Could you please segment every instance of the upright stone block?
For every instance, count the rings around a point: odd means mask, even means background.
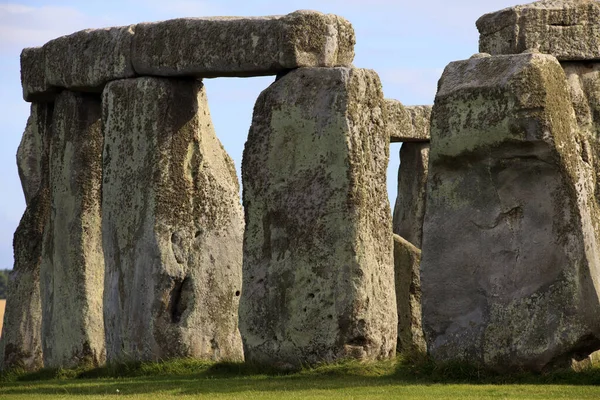
[[[104,265],[101,234],[102,135],[100,121],[101,107],[100,96],[63,91],[57,97],[54,110],[53,127],[50,149],[50,185],[51,209],[49,222],[44,234],[41,270],[41,289],[43,313],[42,329],[44,362],[44,367],[72,367],[80,365],[99,365],[105,361],[104,329],[102,315],[102,296],[104,280]]]
[[[585,134],[578,129],[563,70],[554,57],[539,53],[473,59],[451,63],[442,76],[433,111],[429,177],[423,239],[421,271],[423,322],[429,353],[437,360],[459,359],[499,369],[521,368],[540,370],[552,364],[583,358],[600,347],[600,275],[598,249],[598,209],[593,182],[594,168],[585,159]]]
[[[60,37],[50,41],[43,46],[44,62],[45,85],[87,92],[101,92],[106,83],[113,80],[127,78],[135,76],[132,65],[131,56],[132,42],[134,34],[134,25],[129,26],[98,29],[89,29],[76,32],[70,35]]]
[[[421,299],[420,270],[421,251],[413,245],[403,238],[397,235],[393,235],[394,243],[395,285],[397,303],[398,323],[398,335],[397,350],[406,354],[422,353],[426,353],[426,345],[423,333],[422,324]]]
[[[430,144],[426,142],[421,143],[403,143],[400,152],[400,158],[401,164],[398,171],[398,187],[396,200],[393,217],[393,232],[401,236],[418,248],[421,248],[423,224],[426,206],[426,188],[428,176],[428,167]]]
[[[0,369],[22,368],[30,372],[43,367],[41,330],[42,318],[42,310],[40,294],[40,270],[43,233],[49,217],[50,205],[48,182],[48,146],[52,120],[53,106],[49,104],[35,104],[31,104],[31,113],[17,155],[17,163],[27,205],[26,210],[15,233],[13,242],[15,262],[14,267],[10,274],[7,300],[4,317],[3,330],[0,341]]]
[[[141,75],[210,77],[229,76],[245,77],[276,74],[289,69],[317,66],[326,67],[351,65],[354,55],[355,34],[351,24],[339,16],[304,10],[282,16],[260,17],[245,17],[182,18],[154,23],[137,24],[133,50],[133,64],[136,72]]]
[[[255,106],[253,120],[243,157],[243,198],[247,223],[244,238],[244,278],[240,310],[240,325],[246,359],[253,362],[286,365],[310,364],[347,358],[378,359],[392,357],[396,349],[397,325],[394,280],[391,218],[385,180],[389,151],[389,139],[384,120],[384,103],[380,81],[375,71],[347,68],[300,68],[289,73],[274,83],[260,95]]]
[[[189,79],[138,78],[111,82],[103,92],[104,169],[102,226],[106,266],[104,306],[108,360],[112,362],[134,360],[161,360],[177,357],[192,357],[217,361],[244,359],[238,327],[238,306],[241,286],[242,247],[244,219],[239,197],[239,187],[233,163],[216,137],[210,116],[205,90],[201,82]]]
[[[476,24],[480,33],[479,48],[480,52],[495,55],[520,53],[528,49],[536,49],[543,53],[550,54],[561,60],[596,60],[600,58],[600,3],[596,0],[545,0],[512,7],[495,12],[486,14],[479,19]]]

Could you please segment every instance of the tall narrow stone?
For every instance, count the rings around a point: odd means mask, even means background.
[[[442,76],[433,111],[427,205],[424,227],[421,270],[424,326],[429,353],[437,360],[459,359],[500,369],[521,368],[539,370],[553,364],[583,358],[600,347],[600,271],[598,239],[599,219],[594,184],[595,170],[586,155],[587,137],[577,126],[564,72],[555,57],[539,54],[522,54],[472,59],[451,63]]]
[[[15,263],[10,275],[3,327],[0,343],[0,369],[20,368],[31,371],[43,367],[41,332],[42,312],[40,294],[40,269],[44,228],[48,219],[50,207],[48,183],[48,145],[50,134],[53,108],[53,104],[33,103],[31,107],[31,113],[17,155],[17,163],[26,201],[27,207],[14,236],[14,249]]]
[[[159,360],[176,357],[190,357],[215,360],[243,360],[242,344],[238,329],[238,306],[241,287],[242,246],[244,219],[239,197],[239,187],[233,163],[216,137],[211,120],[205,91],[201,82],[188,79],[139,78],[110,82],[103,93],[104,167],[102,227],[106,265],[104,308],[108,361]]]
[[[428,176],[428,165],[430,145],[427,141],[420,143],[403,143],[400,152],[400,158],[401,164],[398,171],[398,188],[393,217],[393,229],[394,233],[401,236],[418,248],[421,248],[423,222],[425,213],[426,203],[426,187]]]
[[[105,361],[104,330],[102,316],[102,298],[104,274],[104,263],[102,251],[101,228],[102,135],[100,123],[101,106],[99,96],[63,91],[57,96],[54,110],[53,127],[50,149],[50,186],[51,206],[50,219],[44,234],[41,270],[41,290],[43,313],[42,329],[44,362],[44,367],[70,367],[86,364],[98,365]]]
[[[348,68],[300,68],[289,73],[274,83],[260,95],[255,106],[253,120],[243,157],[243,197],[247,224],[244,239],[244,278],[240,312],[240,323],[246,359],[252,362],[299,365],[346,358],[373,359],[392,357],[396,348],[397,321],[394,281],[391,219],[385,180],[389,154],[389,135],[385,129],[384,102],[379,78],[373,71]]]

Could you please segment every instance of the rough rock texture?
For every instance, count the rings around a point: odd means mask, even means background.
[[[104,277],[104,262],[102,250],[101,226],[102,136],[100,121],[101,108],[99,96],[63,91],[57,97],[54,109],[53,126],[50,148],[50,183],[51,207],[50,218],[44,234],[41,270],[42,324],[44,367],[70,367],[87,364],[99,365],[105,361],[104,330],[102,316],[102,297]]]
[[[393,231],[407,240],[415,246],[421,248],[423,220],[425,215],[426,201],[426,187],[428,176],[428,164],[430,147],[430,143],[404,143],[401,148],[400,153],[401,164],[398,173],[398,184],[397,197],[394,209],[393,220]]]
[[[393,235],[394,245],[395,283],[398,319],[398,334],[397,351],[407,353],[426,353],[426,346],[422,327],[421,306],[420,266],[421,256],[421,251],[403,238],[397,235]]]
[[[560,60],[591,60],[600,59],[600,3],[596,0],[546,0],[508,8],[482,16],[476,23],[480,33],[479,50],[493,55],[504,54],[516,54],[528,49],[537,49],[541,52],[553,55]]]
[[[595,169],[587,160],[587,136],[578,129],[563,70],[554,57],[540,54],[524,54],[513,56],[498,56],[450,63],[442,76],[432,115],[432,136],[426,214],[424,224],[421,271],[424,328],[429,353],[437,360],[462,359],[500,369],[518,367],[536,370],[574,358],[581,359],[600,347],[600,275],[598,255],[598,214],[594,184]]]
[[[239,197],[239,187],[233,163],[216,137],[210,116],[205,90],[199,81],[180,79],[140,78],[111,82],[103,92],[104,160],[103,208],[102,226],[107,273],[104,296],[108,361],[143,360],[159,360],[176,357],[191,357],[215,360],[243,360],[243,355],[238,326],[238,306],[241,287],[242,248],[244,219]]]
[[[340,66],[350,66],[354,57],[355,36],[353,28],[347,20],[332,14],[327,15],[314,11],[298,11],[284,16],[240,18],[241,17],[184,18],[154,23],[137,24],[134,41],[133,64],[137,74],[167,76],[192,76],[201,77],[274,75],[282,71],[299,67],[319,66],[323,67]]]
[[[27,207],[14,236],[14,251],[15,263],[10,275],[3,327],[0,343],[0,369],[20,368],[30,371],[37,370],[43,366],[41,333],[42,314],[40,294],[40,269],[44,228],[48,219],[50,207],[48,184],[48,140],[50,135],[53,105],[33,103],[31,107],[31,113],[17,156],[17,162],[23,187],[25,192]]]
[[[33,48],[26,48],[22,50],[20,58],[21,68],[21,78],[23,97],[25,101],[49,102],[53,101],[59,89],[48,85],[45,78],[45,59],[43,47],[35,47]]]
[[[84,30],[49,41],[43,47],[45,54],[45,84],[79,91],[94,92],[100,92],[106,83],[113,80],[131,77],[135,76],[131,62],[131,51],[134,32],[134,25],[129,26]]]
[[[389,152],[389,140],[383,115],[384,102],[379,78],[374,71],[348,68],[301,68],[291,72],[275,82],[260,95],[255,106],[253,120],[243,157],[243,198],[247,225],[244,238],[244,279],[240,310],[240,325],[246,359],[253,362],[287,365],[309,364],[345,358],[373,359],[391,357],[395,354],[397,335],[396,303],[394,285],[391,216],[385,181]]]
[[[390,142],[428,142],[430,137],[429,126],[431,111],[431,106],[403,106],[401,102],[391,99],[386,99],[385,103],[387,114],[387,124],[390,137]]]

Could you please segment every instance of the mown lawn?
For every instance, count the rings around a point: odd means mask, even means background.
[[[542,375],[518,374],[508,376],[485,373],[474,368],[454,365],[441,367],[429,365],[413,366],[403,361],[378,363],[368,365],[352,362],[303,370],[291,373],[270,371],[241,364],[212,364],[186,360],[180,360],[163,363],[149,363],[96,369],[68,370],[48,370],[33,374],[6,374],[0,378],[0,399],[58,399],[82,396],[86,399],[115,398],[139,399],[146,398],[155,399],[176,398],[225,399],[386,399],[394,398],[419,399],[600,399],[600,369],[588,370],[580,373],[568,372],[556,372]]]

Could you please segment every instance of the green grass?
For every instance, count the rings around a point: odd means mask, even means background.
[[[501,375],[462,364],[437,365],[426,360],[415,362],[400,360],[365,364],[355,361],[285,372],[242,363],[210,363],[193,360],[176,360],[160,363],[134,363],[95,368],[67,370],[44,370],[34,373],[11,372],[0,375],[0,399],[15,399],[30,398],[55,399],[82,396],[86,399],[113,398],[142,399],[182,398],[231,399],[378,399],[446,399],[450,398],[473,399],[600,399],[600,369],[590,369],[582,372],[562,371],[543,374],[516,373],[509,375]]]

